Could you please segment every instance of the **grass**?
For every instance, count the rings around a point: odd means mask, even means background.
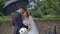
[[[11,22],[11,17],[7,16],[3,16],[1,17],[0,18],[0,25],[4,24],[2,23],[11,24],[12,20]]]
[[[11,24],[12,20],[11,16],[3,16],[1,17],[0,18],[0,25],[4,23]],[[47,17],[43,18],[33,18],[35,22],[36,21],[59,21],[60,19],[60,17],[50,18],[45,18]]]
[[[42,18],[32,18],[35,20],[40,21],[44,21],[55,20],[60,20],[60,16],[56,16],[52,17],[43,16]]]

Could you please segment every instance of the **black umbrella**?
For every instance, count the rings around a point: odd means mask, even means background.
[[[8,15],[12,13],[14,11],[15,11],[21,7],[25,7],[24,8],[28,5],[29,1],[27,0],[9,0],[9,2],[8,0],[3,8],[2,13],[4,15]]]

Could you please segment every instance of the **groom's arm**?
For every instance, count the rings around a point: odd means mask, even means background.
[[[27,28],[28,30],[28,26],[24,25],[23,22],[21,15],[14,15],[12,18],[13,26],[19,26],[20,28],[23,27]]]

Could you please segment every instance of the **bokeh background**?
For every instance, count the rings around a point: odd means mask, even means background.
[[[30,5],[27,6],[27,9],[29,11],[32,12],[33,15],[32,15],[35,22],[39,32],[39,34],[60,34],[60,0],[29,0],[30,1]],[[13,34],[13,26],[12,26],[12,19],[11,19],[12,15],[4,16],[1,14],[3,7],[4,6],[5,2],[9,0],[0,0],[0,34]],[[56,26],[56,29],[55,29],[55,26]],[[55,31],[56,30],[56,31]]]

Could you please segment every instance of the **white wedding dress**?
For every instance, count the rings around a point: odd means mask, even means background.
[[[29,20],[28,21],[24,20],[23,21],[23,22],[26,26],[28,24],[32,24],[28,27],[32,29],[27,33],[30,34],[39,34],[39,33],[35,24],[32,17],[33,16],[29,16]],[[28,23],[27,24],[27,22],[28,22]]]

